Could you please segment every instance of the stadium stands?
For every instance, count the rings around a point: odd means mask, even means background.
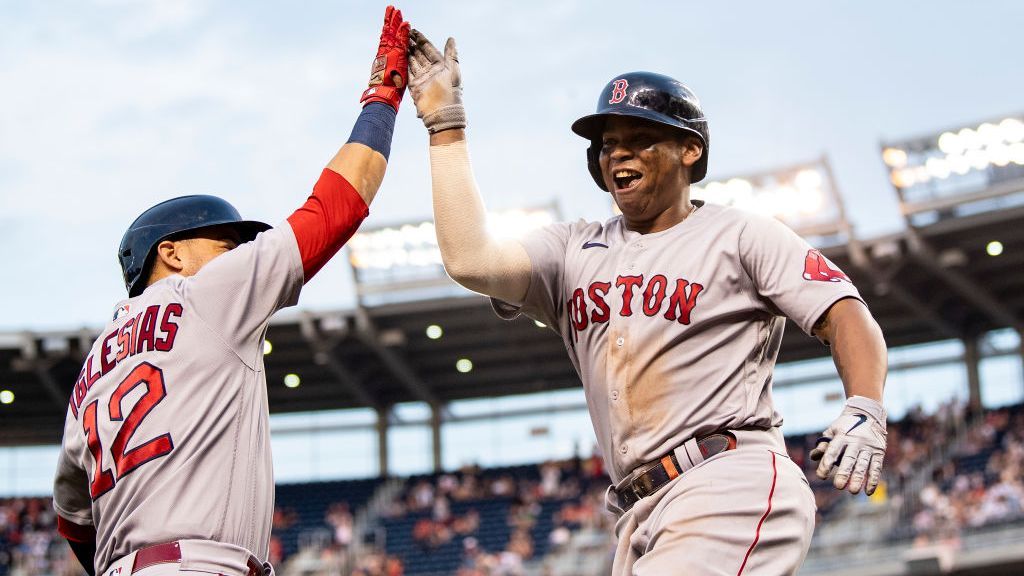
[[[321,574],[350,573],[362,576],[437,575],[481,576],[491,574],[578,574],[581,566],[598,566],[608,553],[611,519],[603,510],[603,493],[608,481],[598,457],[482,470],[477,468],[406,478],[391,494],[381,490],[388,482],[372,479],[278,485],[271,555],[283,574]],[[962,405],[949,404],[930,416],[917,411],[890,425],[890,446],[883,488],[872,498],[845,496],[813,476],[814,464],[805,457],[817,435],[787,437],[790,456],[805,469],[817,496],[821,518],[828,519],[818,530],[857,523],[856,509],[863,506],[893,511],[894,523],[888,536],[906,549],[959,539],[976,530],[1008,525],[1024,527],[1024,405],[988,411],[967,424]],[[74,575],[82,572],[56,532],[50,497],[0,499],[0,576]],[[843,547],[832,538],[817,539],[811,555]],[[588,546],[595,560],[589,564],[578,557],[580,546]],[[369,501],[388,495],[374,513],[367,513]],[[566,549],[577,555],[576,561],[556,561]],[[372,544],[364,545],[366,535],[374,535]],[[305,562],[291,562],[305,554]]]
[[[344,543],[345,515],[349,516],[348,522],[351,527],[351,511],[364,507],[380,483],[376,478],[355,480],[277,485],[276,492],[273,537],[278,541],[281,548],[281,561],[298,551],[300,535],[319,532],[327,534],[334,543]]]

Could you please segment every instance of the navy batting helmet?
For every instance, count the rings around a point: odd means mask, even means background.
[[[129,227],[122,239],[118,255],[129,297],[137,296],[144,290],[146,277],[153,260],[154,248],[162,241],[177,234],[212,226],[229,224],[238,230],[243,242],[251,241],[260,232],[270,229],[270,225],[260,222],[243,220],[237,210],[228,202],[218,197],[206,195],[190,195],[164,201],[143,212]]]
[[[587,151],[588,168],[597,185],[603,190],[607,191],[598,163],[604,126],[609,116],[627,116],[640,118],[677,128],[699,138],[703,145],[702,157],[693,165],[692,182],[698,182],[706,176],[709,150],[709,134],[707,122],[698,99],[690,89],[677,80],[661,74],[640,71],[619,75],[605,86],[598,101],[596,113],[578,119],[572,125],[572,130],[577,134],[592,141]]]

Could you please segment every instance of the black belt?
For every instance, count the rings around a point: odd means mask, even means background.
[[[612,492],[616,494],[619,508],[625,511],[629,509],[641,499],[654,493],[670,481],[681,475],[683,469],[673,451],[659,459],[640,466],[633,470],[629,476],[631,480],[621,489],[612,488]],[[736,449],[736,438],[731,432],[722,432],[713,434],[697,439],[697,445],[704,459],[729,450]]]

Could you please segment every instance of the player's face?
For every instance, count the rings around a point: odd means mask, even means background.
[[[190,276],[195,274],[204,266],[216,257],[233,249],[242,242],[238,231],[229,226],[215,226],[199,230],[188,239],[180,241],[177,249],[181,252],[183,267],[180,274],[184,276]]]
[[[628,223],[647,224],[629,228],[649,230],[656,220],[674,219],[684,206],[688,209],[689,197],[682,194],[689,184],[690,167],[699,156],[699,143],[695,159],[692,139],[681,136],[671,127],[631,117],[612,117],[605,124],[599,161],[605,184]],[[676,222],[664,222],[669,225]]]

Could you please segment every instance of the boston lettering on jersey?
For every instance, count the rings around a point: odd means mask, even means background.
[[[576,288],[568,302],[570,323],[577,334],[591,325],[607,322],[613,312],[626,318],[640,313],[650,317],[659,316],[666,320],[688,325],[691,320],[691,314],[697,303],[698,297],[705,288],[702,284],[681,278],[670,281],[664,274],[656,274],[645,280],[644,275],[618,275],[614,282],[594,281],[586,288]]]
[[[151,305],[137,315],[128,319],[118,328],[102,337],[98,358],[96,353],[90,354],[86,360],[74,387],[70,403],[70,407],[74,416],[78,419],[78,412],[88,390],[103,376],[109,372],[119,363],[127,358],[146,351],[166,352],[172,350],[179,326],[176,320],[183,315],[183,306],[179,303],[170,303],[163,305]]]

